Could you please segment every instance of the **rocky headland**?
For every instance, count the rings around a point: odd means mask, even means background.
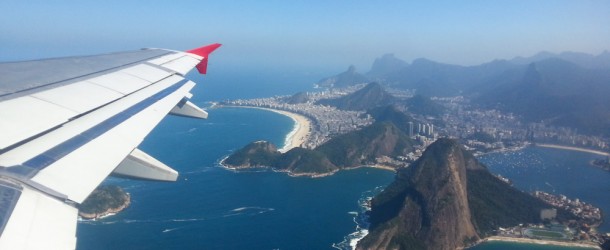
[[[323,176],[331,174],[339,170],[364,166],[382,165],[396,169],[406,166],[392,159],[413,151],[414,142],[391,122],[378,122],[362,129],[338,136],[314,149],[294,148],[283,154],[278,151],[276,146],[266,141],[254,142],[237,151],[221,162],[226,167],[234,169],[269,167],[276,171],[288,172],[292,175],[299,176],[303,175],[310,176]]]
[[[499,227],[509,227],[524,223],[537,223],[541,221],[539,214],[541,209],[551,208],[550,206],[530,195],[515,189],[494,176],[455,140],[449,139],[439,139],[427,148],[421,157],[409,167],[398,171],[394,182],[372,200],[370,215],[370,233],[358,243],[357,249],[453,249],[467,247],[490,235]],[[558,221],[574,218],[565,211],[557,210]]]

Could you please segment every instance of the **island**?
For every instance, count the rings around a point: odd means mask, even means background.
[[[105,185],[107,186],[101,186],[94,190],[86,200],[78,206],[79,212],[79,216],[84,219],[98,219],[121,212],[131,204],[130,195],[121,188],[117,186]]]
[[[591,163],[592,165],[600,168],[607,171],[610,171],[610,157],[607,156],[605,159],[598,159],[591,161]]]

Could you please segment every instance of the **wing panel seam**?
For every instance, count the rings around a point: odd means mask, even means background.
[[[24,162],[22,165],[8,168],[7,170],[30,178],[43,169],[94,139],[105,133],[158,101],[174,92],[187,83],[188,79],[184,79],[141,101],[122,111],[81,133],[63,142]]]

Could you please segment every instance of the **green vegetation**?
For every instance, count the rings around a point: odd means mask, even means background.
[[[405,101],[406,106],[408,107],[408,111],[412,113],[417,114],[429,116],[438,116],[442,114],[446,111],[444,107],[437,103],[433,101],[428,97],[421,95],[416,95],[411,98]]]
[[[497,179],[487,171],[474,170],[467,172],[468,178],[468,196],[469,204],[474,223],[481,235],[488,235],[499,227],[509,227],[516,226],[521,223],[540,223],[540,209],[552,208],[549,205],[531,195],[518,190]],[[558,209],[557,220],[564,221],[575,218],[565,210]]]
[[[532,236],[537,237],[546,238],[559,239],[563,239],[568,237],[564,234],[560,232],[547,230],[537,229],[528,229],[527,228],[526,233],[531,233]]]
[[[371,109],[367,113],[373,117],[377,122],[390,122],[403,131],[403,133],[408,134],[409,122],[417,123],[411,116],[410,116],[403,112],[402,112],[392,105],[389,105]]]
[[[80,215],[86,214],[95,215],[106,213],[112,210],[122,209],[128,205],[130,201],[129,195],[121,188],[117,186],[101,186],[94,190],[91,194],[83,203],[78,206]]]
[[[329,158],[335,165],[345,167],[352,167],[374,163],[376,158],[383,155],[394,156],[399,155],[403,155],[413,150],[413,141],[400,131],[392,123],[384,122],[378,122],[361,130],[339,136],[315,149],[321,152]]]
[[[277,150],[275,146],[269,142],[259,141],[250,144],[232,154],[232,155],[223,161],[226,165],[237,166],[258,167],[265,166],[273,166],[276,160],[281,154]]]
[[[467,138],[465,139],[470,139],[475,140],[486,143],[493,143],[498,141],[491,135],[491,134],[483,132],[475,132]]]
[[[489,173],[486,167],[478,162],[474,156],[463,149],[456,140],[440,139],[427,148],[421,157],[409,167],[398,171],[394,182],[372,200],[371,205],[369,234],[358,244],[358,249],[371,249],[399,247],[406,249],[416,248],[418,243],[425,243],[424,249],[446,249],[467,246],[481,238],[489,235],[500,227],[512,227],[524,223],[540,223],[540,211],[551,206],[542,201],[505,183]],[[576,218],[565,210],[557,209],[557,217],[558,221],[567,221]],[[452,233],[445,232],[441,229],[452,229]]]
[[[244,147],[225,159],[224,164],[235,168],[266,166],[281,170],[286,170],[296,174],[322,174],[331,173],[342,168],[356,167],[368,164],[375,164],[376,158],[382,156],[395,157],[399,155],[404,155],[413,150],[414,142],[398,129],[394,124],[387,122],[373,124],[363,129],[336,137],[314,150],[295,148],[283,154],[279,153],[274,145],[268,142],[255,142]]]

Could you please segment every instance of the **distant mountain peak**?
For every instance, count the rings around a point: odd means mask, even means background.
[[[346,71],[337,75],[322,79],[316,84],[317,86],[330,88],[335,87],[345,87],[368,82],[368,78],[360,73],[356,72],[356,66],[350,65]]]
[[[356,71],[356,67],[354,65],[350,65],[347,70],[348,73],[355,73]]]
[[[380,106],[383,106],[391,103],[395,101],[395,97],[385,91],[383,87],[377,82],[373,82],[368,84],[361,89],[353,93],[339,98],[333,99],[323,99],[317,102],[320,104],[334,106],[340,109],[347,110],[366,110]]]
[[[393,53],[388,53],[375,60],[370,71],[366,74],[371,77],[381,77],[386,75],[400,70],[410,65],[408,63],[400,59],[396,58]]]

